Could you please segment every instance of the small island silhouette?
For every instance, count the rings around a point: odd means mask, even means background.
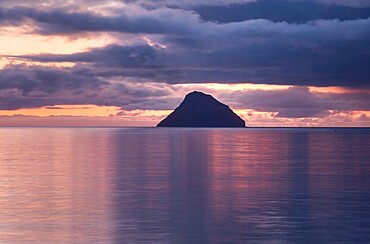
[[[193,91],[185,96],[185,98],[181,104],[169,115],[158,124],[157,127],[245,127],[245,121],[237,115],[226,105],[216,100],[213,96],[196,91]]]

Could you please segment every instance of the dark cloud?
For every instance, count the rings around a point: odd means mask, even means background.
[[[247,4],[252,4],[261,1],[266,1],[264,0],[230,0],[226,1],[222,0],[190,0],[186,1],[170,0],[121,0],[126,3],[131,3],[138,4],[142,6],[152,7],[171,6],[183,7],[196,6],[227,6]],[[309,3],[313,2],[326,5],[350,6],[359,8],[364,7],[370,6],[370,1],[366,0],[288,0],[294,2],[300,2]],[[275,0],[269,0],[272,5]]]
[[[128,79],[120,79],[108,82],[101,78],[97,79],[92,77],[82,76],[79,69],[68,69],[63,71],[44,68],[26,67],[22,66],[14,69],[8,67],[0,72],[0,109],[12,110],[22,108],[31,108],[45,106],[49,109],[60,109],[52,106],[63,104],[88,104],[117,106],[125,110],[147,109],[162,110],[170,110],[175,108],[181,101],[184,95],[193,88],[172,87],[162,83],[152,83],[146,82],[142,83]],[[297,87],[281,90],[258,90],[226,91],[208,90],[216,95],[219,99],[235,108],[252,109],[257,111],[277,113],[276,118],[313,118],[318,117],[323,118],[339,112],[364,111],[370,111],[368,103],[370,99],[370,92],[359,92],[335,93],[313,92],[306,87]]]
[[[123,107],[126,109],[158,109],[162,108],[167,100],[170,101],[173,90],[162,85],[155,85],[148,83],[140,84],[125,80],[113,82],[109,82],[103,79],[88,75],[78,68],[64,69],[54,69],[47,67],[10,66],[0,71],[0,109],[7,110],[12,110],[22,108],[33,108],[43,106],[84,104],[107,105]]]
[[[29,107],[35,107],[59,104],[76,104],[77,101],[69,100],[70,97],[79,97],[78,101],[87,100],[93,100],[103,87],[107,85],[108,83],[98,78],[90,76],[82,75],[72,70],[66,69],[57,69],[38,67],[29,67],[20,65],[18,66],[10,66],[0,71],[0,109],[15,109]]]
[[[261,90],[242,92],[234,92],[233,95],[241,107],[247,107],[258,111],[269,112],[278,112],[277,116],[280,117],[296,118],[307,117],[313,117],[329,109],[326,103],[320,99],[316,99],[315,95],[309,92],[308,87],[294,87],[284,90],[273,90],[271,91]]]
[[[173,7],[184,8],[196,6],[225,6],[242,5],[261,1],[265,1],[263,0],[192,0],[183,1],[173,0],[111,0],[108,2],[114,3],[123,3],[131,5],[137,5],[151,9],[155,8],[168,7]],[[44,7],[62,6],[67,7],[78,8],[95,7],[104,6],[107,2],[106,0],[73,0],[69,1],[51,0],[34,0],[30,1],[24,0],[1,0],[0,5],[9,7],[14,6],[34,6],[36,5]],[[345,6],[349,6],[359,8],[367,7],[370,6],[370,0],[288,0],[294,2],[313,2],[328,6],[332,5]],[[270,0],[271,3],[278,0]]]
[[[245,4],[237,4],[225,6],[198,6],[192,10],[196,11],[204,21],[215,21],[220,23],[239,22],[252,19],[265,19],[277,22],[285,21],[291,23],[306,23],[306,22],[318,19],[331,19],[348,20],[365,19],[370,17],[370,6],[362,8],[360,8],[353,6],[329,5],[318,2],[310,1],[300,1],[278,0],[273,1],[269,0],[261,0]]]
[[[336,5],[351,6],[361,8],[365,7],[369,7],[370,5],[370,1],[368,0],[332,0],[314,0],[312,1],[318,2],[324,4],[330,5],[331,4]],[[296,0],[291,0],[294,1]]]
[[[33,21],[38,28],[38,33],[51,35],[54,34],[74,34],[84,32],[112,32],[135,33],[160,34],[169,34],[173,35],[182,34],[192,34],[193,29],[191,26],[199,21],[198,16],[191,13],[191,12],[179,9],[176,10],[168,9],[141,10],[136,13],[131,14],[124,10],[120,11],[119,15],[109,16],[88,12],[72,12],[67,9],[50,9],[48,10],[23,7],[3,8],[0,7],[0,24],[5,25],[19,25],[28,21]]]
[[[370,68],[370,42],[367,36],[346,40],[338,36],[336,41],[330,42],[326,40],[313,43],[314,35],[322,35],[320,31],[312,31],[313,27],[305,26],[309,29],[305,35],[311,32],[312,43],[299,37],[292,41],[290,33],[286,35],[277,33],[273,43],[266,40],[251,44],[235,44],[230,47],[221,40],[212,39],[210,46],[213,44],[216,48],[177,48],[170,43],[166,43],[167,49],[142,44],[126,46],[114,45],[91,50],[86,52],[67,55],[45,55],[23,56],[21,57],[41,62],[78,62],[85,75],[110,78],[117,76],[125,78],[130,77],[155,82],[165,82],[170,84],[211,82],[224,83],[250,83],[324,86],[369,87]],[[331,29],[337,26],[329,22],[325,25]],[[237,42],[236,38],[230,42]]]
[[[62,107],[52,106],[48,106],[44,108],[54,110],[61,110],[65,108]]]
[[[64,55],[34,55],[22,56],[22,58],[30,59],[35,61],[44,62],[75,62],[92,63],[99,67],[110,67],[135,68],[145,68],[150,69],[162,67],[164,64],[163,55],[164,49],[157,47],[153,47],[148,45],[140,44],[141,45],[122,46],[116,45],[112,45],[101,48],[94,49],[90,51],[79,53]]]
[[[255,1],[256,0],[230,0],[226,1],[222,0],[189,0],[185,1],[169,0],[121,0],[122,2],[130,4],[134,4],[139,5],[143,7],[149,8],[168,7],[186,7],[203,5],[206,6],[216,6],[225,5],[238,4],[247,3]]]
[[[30,68],[22,65],[14,66],[1,70],[0,75],[0,90],[7,89],[17,89],[24,95],[31,95],[37,91],[39,93],[52,94],[62,90],[69,90],[78,93],[80,89],[89,89],[94,90],[106,84],[107,83],[95,77],[90,77],[73,72],[67,69],[62,70],[58,69],[35,67]]]
[[[277,112],[277,117],[294,118],[319,117],[324,117],[335,111],[350,111],[354,110],[359,111],[370,111],[370,107],[367,102],[370,101],[370,94],[366,92],[362,93],[355,92],[341,93],[334,93],[312,92],[306,87],[292,87],[284,90],[264,90],[240,91],[222,94],[221,98],[228,102],[233,103],[236,107],[253,109],[258,111],[267,112]]]
[[[163,8],[151,10],[142,10],[132,13],[123,12],[113,16],[99,15],[86,12],[67,12],[63,10],[38,10],[27,8],[2,9],[0,19],[11,20],[33,19],[41,32],[54,33],[109,32],[138,33],[147,35],[151,40],[150,45],[139,43],[124,46],[116,45],[68,55],[39,55],[22,57],[43,62],[66,62],[89,63],[86,67],[86,74],[108,77],[113,76],[146,78],[156,82],[179,83],[219,82],[224,83],[246,82],[251,83],[328,86],[368,87],[370,74],[370,34],[370,18],[343,21],[337,20],[317,20],[302,24],[290,24],[286,22],[275,22],[262,19],[255,19],[234,23],[218,23],[201,21],[197,14],[187,10]]]

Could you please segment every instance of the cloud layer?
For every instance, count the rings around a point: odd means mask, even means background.
[[[180,101],[186,90],[177,88],[174,84],[239,83],[289,85],[293,88],[278,91],[258,90],[247,90],[235,92],[212,91],[239,108],[276,113],[276,117],[293,118],[322,117],[337,111],[368,111],[370,74],[370,1],[348,1],[332,0],[302,1],[278,0],[273,2],[265,0],[245,1],[171,1],[130,0],[126,1],[73,1],[66,4],[58,1],[40,1],[40,8],[28,1],[1,1],[0,6],[0,27],[27,28],[30,35],[78,38],[82,36],[104,33],[120,40],[114,44],[70,54],[28,54],[16,56],[2,55],[3,59],[21,60],[25,65],[8,65],[0,71],[0,109],[14,109],[62,104],[79,104],[114,105],[128,110],[137,109],[171,109]],[[316,93],[309,90],[307,86],[322,87],[336,86],[348,89],[348,93]],[[74,67],[54,68],[48,64],[70,62]],[[364,92],[350,92],[360,89]]]

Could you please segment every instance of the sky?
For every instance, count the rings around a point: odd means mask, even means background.
[[[251,126],[370,126],[370,0],[190,0],[186,1],[170,0],[113,0],[109,1],[65,0],[26,1],[20,0],[1,0],[0,5],[0,126],[154,126],[180,104],[187,93],[195,90],[210,94],[220,101],[227,104]]]

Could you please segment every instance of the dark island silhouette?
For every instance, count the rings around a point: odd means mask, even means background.
[[[188,93],[181,104],[169,115],[158,124],[157,127],[245,127],[245,121],[237,115],[226,105],[216,100],[213,96],[196,91]]]

